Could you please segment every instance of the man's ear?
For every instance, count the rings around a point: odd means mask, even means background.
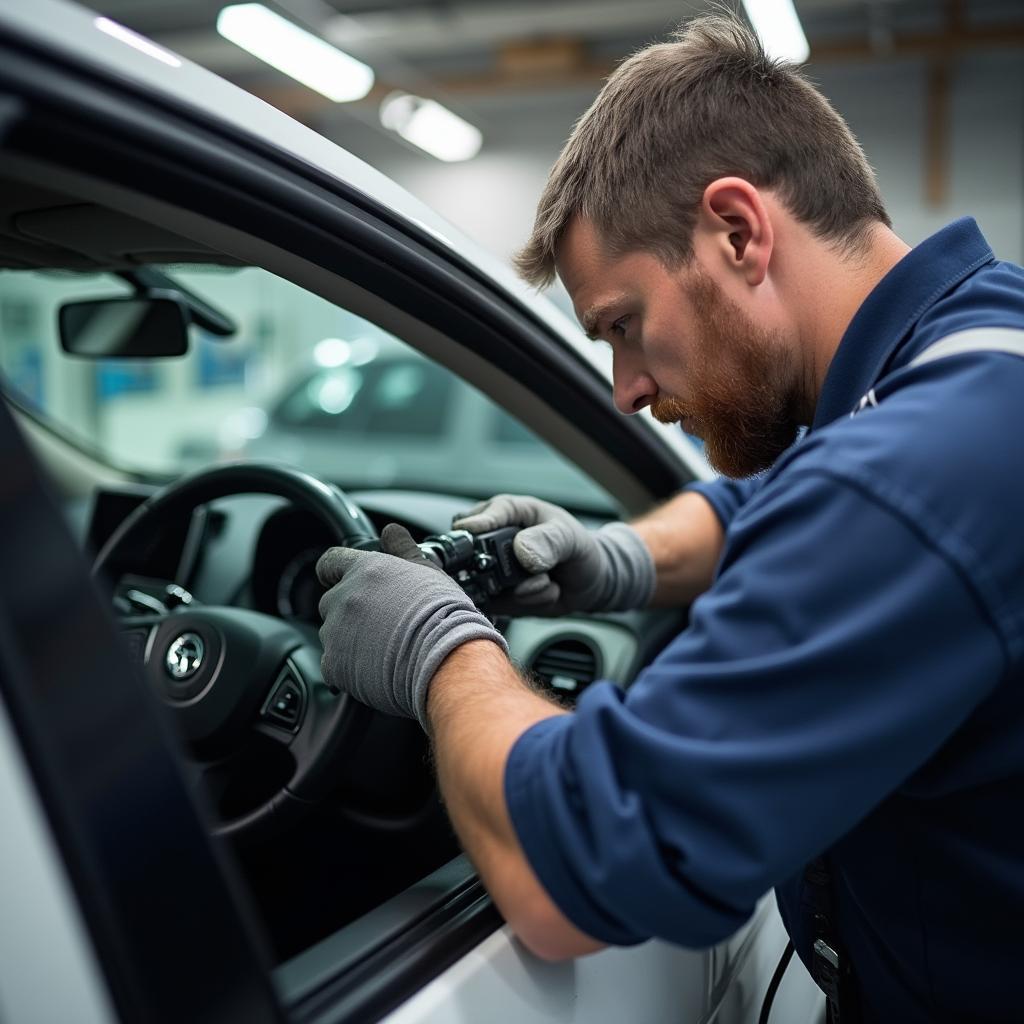
[[[702,235],[705,246],[710,246],[709,257],[722,261],[726,269],[741,274],[749,286],[760,285],[766,277],[774,241],[771,220],[758,189],[746,180],[738,177],[724,177],[711,182],[704,191],[698,217],[697,231]]]

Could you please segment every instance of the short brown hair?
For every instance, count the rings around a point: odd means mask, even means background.
[[[652,45],[631,56],[616,69],[588,111],[580,118],[552,170],[539,203],[532,235],[514,261],[522,277],[535,286],[548,285],[554,277],[556,249],[569,222],[578,214],[593,223],[612,252],[651,251],[669,266],[684,263],[692,257],[692,233],[704,188],[719,177],[737,175],[762,188],[775,190],[792,214],[822,238],[855,250],[871,222],[890,224],[872,170],[848,126],[823,95],[791,64],[768,57],[756,35],[736,17],[726,13],[696,18],[675,33],[671,42]]]

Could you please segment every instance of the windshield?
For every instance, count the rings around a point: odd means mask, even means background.
[[[500,491],[529,492],[577,509],[610,512],[616,507],[607,493],[479,391],[375,325],[261,268],[198,265],[139,268],[161,274],[208,306],[235,330],[225,338],[191,324],[188,354],[179,358],[89,359],[63,352],[58,333],[59,310],[66,303],[136,294],[136,288],[118,274],[11,270],[0,272],[0,371],[11,395],[43,416],[53,427],[114,465],[167,477],[218,462],[241,458],[281,460],[347,488],[381,487],[423,489],[482,497]]]

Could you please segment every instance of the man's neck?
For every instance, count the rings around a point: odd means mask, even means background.
[[[815,272],[809,275],[803,305],[804,314],[801,318],[801,337],[803,350],[807,355],[805,385],[816,405],[829,367],[848,326],[863,303],[882,279],[912,249],[889,228],[879,223],[871,228],[864,247],[856,256],[841,255],[829,248],[814,254]]]

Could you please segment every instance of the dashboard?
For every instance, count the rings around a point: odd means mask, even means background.
[[[273,495],[241,494],[218,499],[195,511],[191,520],[152,540],[147,550],[131,552],[114,570],[175,582],[186,589],[199,603],[247,608],[289,621],[313,633],[320,625],[318,606],[323,590],[315,574],[316,561],[333,540],[327,526],[313,514]],[[497,622],[508,640],[513,661],[569,704],[597,677],[625,685],[682,626],[679,610],[647,610],[640,612],[565,616],[557,619],[523,618]],[[390,521],[404,525],[417,541],[450,528],[453,516],[469,507],[475,499],[450,495],[394,490],[349,491],[379,532]],[[147,487],[98,491],[85,518],[85,546],[97,551],[119,522],[153,491]]]

